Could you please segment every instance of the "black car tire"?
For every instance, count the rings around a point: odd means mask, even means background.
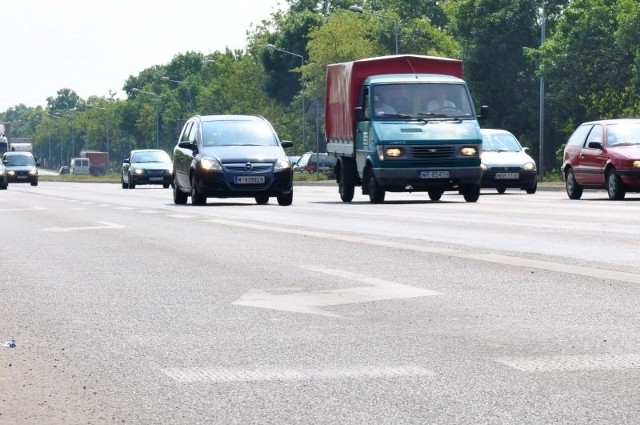
[[[163,186],[164,189],[166,189],[170,187],[172,185],[169,183],[164,183]]]
[[[8,186],[8,184],[4,185],[0,185],[0,190],[7,190]]]
[[[256,199],[255,200],[258,205],[263,205],[268,204],[269,200],[269,197],[267,196],[258,196],[254,198]]]
[[[128,189],[128,184],[124,182],[124,175],[121,175],[121,181],[122,189]]]
[[[583,192],[583,188],[576,182],[575,177],[572,170],[570,168],[566,173],[565,179],[566,185],[566,191],[569,198],[573,200],[576,200],[581,198]]]
[[[372,172],[370,170],[367,174],[367,183],[369,198],[371,203],[383,203],[385,198],[385,190],[379,185]]]
[[[188,199],[188,195],[180,189],[174,177],[173,192],[173,197],[174,203],[178,205],[182,205],[186,204]]]
[[[128,176],[128,189],[135,189],[135,183],[134,185],[133,180],[130,174]]]
[[[289,206],[292,204],[293,198],[293,190],[291,190],[288,194],[284,195],[277,196],[277,201],[280,206]]]
[[[533,184],[529,187],[525,189],[527,194],[535,194],[537,190],[537,180],[535,180]]]
[[[38,186],[38,181],[36,178],[34,181],[33,179],[30,183],[31,186]]]
[[[499,194],[504,194],[506,192],[506,188],[502,187],[496,189]]]
[[[444,192],[444,190],[439,189],[437,190],[429,190],[428,193],[430,200],[435,201],[439,201]]]
[[[607,189],[608,195],[611,200],[623,200],[626,194],[626,190],[620,178],[616,173],[615,169],[610,169],[607,173]]]
[[[191,178],[191,199],[192,205],[205,205],[206,203],[206,196],[202,195],[198,187],[197,180],[194,175]]]
[[[467,184],[469,185],[464,185],[459,189],[464,198],[466,202],[477,202],[479,198],[480,192],[480,185]]]

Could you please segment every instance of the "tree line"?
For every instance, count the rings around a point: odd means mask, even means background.
[[[635,0],[381,0],[371,0],[361,3],[350,0],[287,0],[287,8],[276,12],[248,31],[246,49],[205,54],[191,51],[177,53],[169,63],[152,66],[127,79],[122,89],[127,99],[116,99],[113,93],[81,99],[71,88],[62,88],[43,105],[31,107],[21,104],[0,113],[1,121],[12,122],[13,137],[32,137],[36,155],[50,167],[66,163],[82,149],[108,150],[114,167],[132,148],[173,148],[181,123],[193,114],[261,114],[271,121],[282,138],[294,141],[293,154],[312,150],[322,145],[322,119],[324,92],[326,64],[389,54],[399,53],[450,57],[463,60],[465,77],[478,105],[490,105],[490,119],[482,126],[511,130],[539,161],[541,152],[546,173],[559,169],[561,150],[569,134],[582,121],[640,115],[640,44],[637,37],[640,29],[640,11]]]

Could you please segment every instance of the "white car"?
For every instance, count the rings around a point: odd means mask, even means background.
[[[483,172],[481,188],[494,188],[502,195],[508,187],[524,190],[529,194],[534,194],[537,189],[537,169],[535,161],[528,153],[528,148],[523,148],[515,136],[506,130],[494,129],[481,129],[482,141],[481,165]]]

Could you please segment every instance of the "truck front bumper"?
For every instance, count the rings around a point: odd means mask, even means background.
[[[426,191],[436,189],[450,190],[459,188],[460,185],[480,185],[482,177],[482,169],[478,166],[472,167],[446,168],[373,168],[373,173],[378,183],[384,190],[391,191]]]

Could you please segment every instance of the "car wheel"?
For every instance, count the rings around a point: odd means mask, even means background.
[[[466,202],[475,202],[479,199],[480,191],[480,185],[468,184],[470,185],[464,185],[460,188],[460,192],[463,196]]]
[[[267,196],[258,196],[254,198],[256,199],[255,200],[258,205],[261,205],[268,204],[269,200],[269,197]]]
[[[279,196],[277,196],[277,200],[279,205],[282,206],[288,206],[292,204],[293,196],[293,190],[291,190],[288,194]]]
[[[0,190],[7,190],[8,186],[8,184],[3,184],[5,185],[0,185]]]
[[[529,187],[525,189],[527,194],[535,194],[537,190],[537,180],[535,180],[533,184]]]
[[[583,188],[576,182],[574,174],[571,169],[566,172],[565,180],[566,182],[566,191],[569,198],[576,200],[581,198],[583,192]]]
[[[439,201],[444,192],[444,190],[430,190],[429,192],[428,190],[428,195],[431,201]]]
[[[124,175],[121,175],[121,181],[122,189],[128,189],[128,184],[124,182]]]
[[[128,175],[128,189],[135,189],[135,186],[134,181],[131,176],[132,175]]]
[[[611,200],[623,200],[626,194],[626,190],[620,178],[617,174],[613,168],[608,171],[607,176],[607,189],[608,195]]]
[[[338,184],[340,197],[342,201],[347,203],[352,201],[354,196],[355,188],[354,184],[349,183],[352,179],[355,172],[355,166],[352,160],[346,159],[341,162],[342,166],[340,173]]]
[[[179,205],[183,205],[187,203],[188,197],[188,195],[180,189],[174,177],[173,191],[173,195],[174,203]]]
[[[205,205],[206,203],[206,197],[202,195],[198,187],[197,180],[194,175],[191,178],[191,199],[192,205]]]
[[[31,186],[38,186],[38,181],[36,178],[34,181],[33,179],[30,183]]]
[[[166,184],[163,184],[163,188],[166,189],[170,187],[172,185],[168,183],[164,183]]]
[[[367,183],[369,198],[371,203],[383,203],[385,198],[385,192],[383,188],[379,185],[372,172],[370,170],[367,174]]]
[[[504,194],[506,192],[506,188],[500,187],[502,188],[498,188],[496,189],[499,194]]]

